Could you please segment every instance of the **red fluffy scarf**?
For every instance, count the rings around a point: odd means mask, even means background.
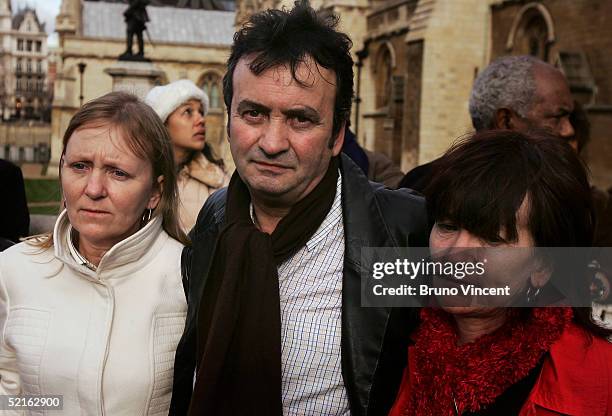
[[[543,355],[560,336],[572,318],[573,314],[571,308],[534,308],[526,319],[520,315],[528,312],[524,310],[512,310],[506,323],[493,333],[485,335],[473,342],[457,346],[457,334],[452,316],[438,309],[424,308],[421,313],[422,322],[414,336],[415,346],[410,349],[410,362],[415,364],[411,374],[410,398],[408,407],[402,411],[404,415],[432,416],[456,415],[455,402],[459,413],[468,412],[475,412],[492,403],[508,388],[526,376],[531,369],[535,367]]]

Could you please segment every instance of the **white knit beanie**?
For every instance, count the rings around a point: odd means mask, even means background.
[[[203,112],[206,116],[209,106],[209,99],[206,93],[195,85],[192,81],[185,79],[175,81],[163,86],[157,86],[150,90],[145,98],[145,102],[154,109],[162,121],[165,122],[170,114],[177,108],[191,99],[199,100],[202,102]]]

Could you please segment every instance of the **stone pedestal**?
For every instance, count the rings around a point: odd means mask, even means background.
[[[150,90],[158,84],[164,73],[150,62],[146,61],[124,61],[120,60],[110,67],[104,69],[104,72],[110,75],[113,79],[113,91],[124,91],[132,93],[143,99]]]

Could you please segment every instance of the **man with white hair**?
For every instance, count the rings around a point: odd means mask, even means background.
[[[523,132],[531,130],[541,130],[568,141],[572,146],[576,146],[575,134],[570,118],[574,105],[567,81],[563,73],[551,65],[531,56],[505,56],[494,61],[480,73],[475,82],[471,92],[469,108],[473,126],[478,131],[489,129],[509,129]],[[409,172],[400,183],[399,188],[411,188],[421,192],[425,189],[435,169],[435,161],[417,167]]]
[[[501,128],[522,131],[533,129],[540,129],[559,137],[570,141],[574,139],[574,130],[569,118],[574,106],[572,97],[565,76],[557,69],[551,65],[531,56],[511,56],[501,58],[490,64],[479,76],[476,80],[471,93],[469,109],[473,125],[476,130]]]

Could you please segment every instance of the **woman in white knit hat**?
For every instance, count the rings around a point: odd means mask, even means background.
[[[197,216],[206,199],[216,190],[227,185],[229,178],[226,172],[222,161],[214,157],[211,147],[206,141],[205,116],[208,110],[209,102],[208,96],[190,80],[183,79],[165,85],[153,88],[147,95],[145,100],[157,113],[166,126],[173,144],[175,161],[179,171],[177,177],[180,203],[179,214],[181,225],[187,233],[196,222]]]

